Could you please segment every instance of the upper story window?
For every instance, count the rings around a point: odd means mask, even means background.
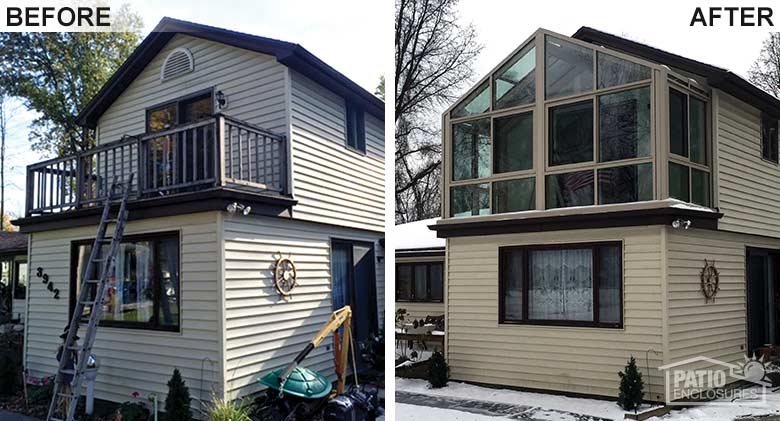
[[[398,263],[396,269],[396,301],[402,301],[425,302],[443,302],[443,264],[439,262],[431,263]]]
[[[208,93],[201,93],[177,99],[169,103],[149,109],[147,112],[147,132],[152,133],[166,130],[175,126],[195,122],[212,116],[213,112],[213,100],[210,92]]]
[[[762,112],[761,119],[761,136],[762,158],[778,164],[778,119]]]
[[[653,167],[653,93],[650,67],[619,55],[595,49],[583,43],[546,34],[528,42],[450,111],[448,202],[450,216],[472,216],[538,209],[651,200],[654,196]],[[536,57],[544,57],[543,69],[539,69]],[[536,156],[544,156],[543,161],[537,161]],[[544,73],[542,78],[537,77],[540,70]],[[536,203],[540,196],[545,203]]]
[[[707,126],[708,116],[708,108],[706,98],[678,84],[668,89],[669,103],[669,162],[668,166],[669,190],[669,197],[705,206],[711,206],[711,192]]]
[[[366,151],[365,130],[364,111],[353,104],[347,103],[346,108],[346,122],[347,142],[347,146],[360,152],[365,153]]]

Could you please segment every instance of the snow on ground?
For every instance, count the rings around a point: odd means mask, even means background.
[[[396,378],[396,390],[427,395],[480,400],[538,407],[547,409],[608,418],[615,420],[623,420],[625,412],[613,401],[567,397],[557,395],[487,388],[451,381],[447,387],[439,389],[429,389],[427,382],[423,380]],[[677,409],[662,417],[651,418],[652,421],[731,421],[738,417],[753,416],[780,415],[780,393],[768,393],[766,403],[750,401],[737,402],[715,402],[699,406]],[[396,404],[397,420],[429,420],[433,419],[470,420],[481,421],[486,420],[499,421],[507,418],[485,416],[462,412],[404,404]],[[565,421],[565,414],[550,412],[550,420]]]

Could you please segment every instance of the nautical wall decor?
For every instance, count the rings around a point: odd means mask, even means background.
[[[295,265],[290,256],[287,257],[281,256],[276,261],[274,273],[274,284],[279,294],[283,296],[289,296],[294,287],[297,285],[297,275]]]
[[[715,296],[719,289],[719,271],[715,266],[715,262],[705,259],[705,264],[700,275],[702,293],[705,297],[705,303],[712,301],[714,302]]]

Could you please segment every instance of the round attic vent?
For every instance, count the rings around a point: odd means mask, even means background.
[[[189,50],[185,48],[177,48],[170,53],[166,58],[161,71],[161,81],[165,81],[185,74],[193,71],[194,67],[194,62],[193,57]]]

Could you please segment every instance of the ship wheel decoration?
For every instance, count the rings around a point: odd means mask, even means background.
[[[701,272],[700,278],[701,280],[701,288],[702,292],[705,297],[705,303],[709,303],[711,299],[714,303],[715,296],[719,289],[719,271],[715,266],[714,261],[711,262],[705,259],[705,264]]]
[[[297,284],[297,275],[295,265],[291,258],[282,256],[276,261],[274,273],[274,284],[279,294],[283,296],[289,296],[292,290]]]

